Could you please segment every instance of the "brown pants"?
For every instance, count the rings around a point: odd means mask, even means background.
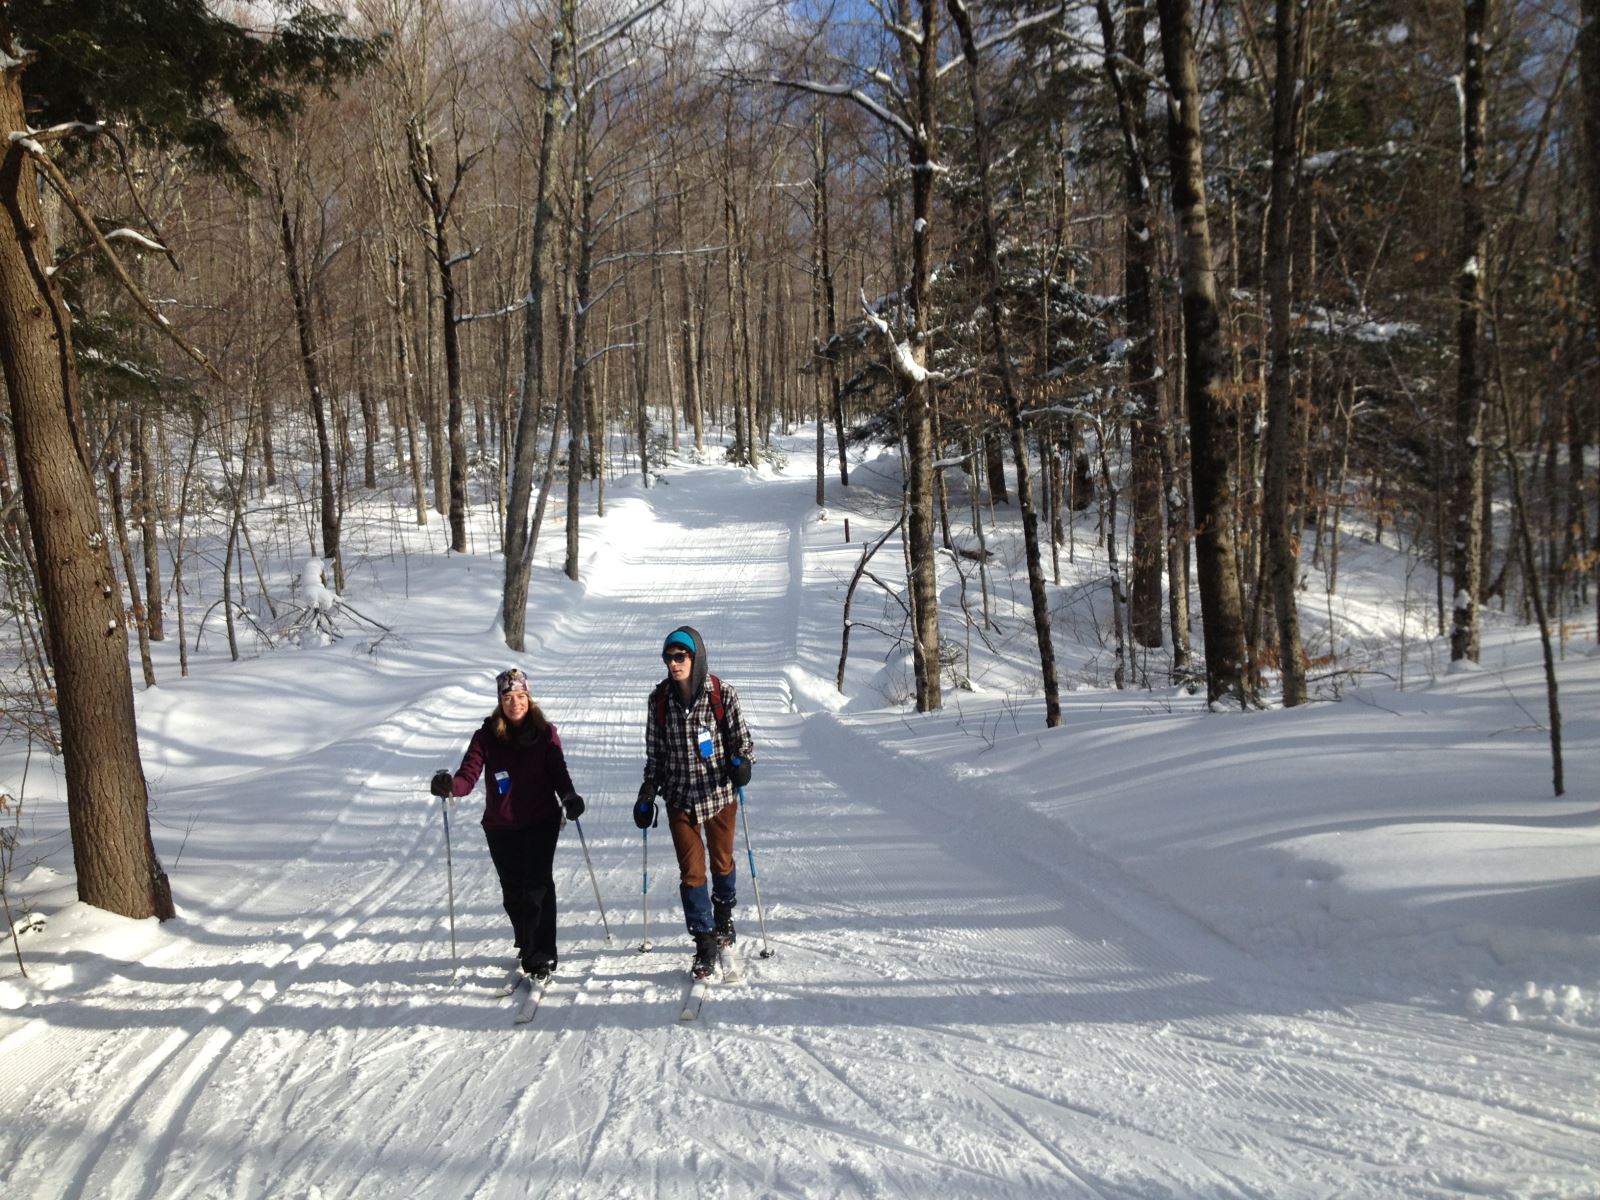
[[[680,869],[680,886],[690,888],[703,887],[707,880],[707,853],[708,849],[712,877],[726,877],[734,874],[734,847],[738,802],[732,801],[700,826],[695,826],[688,811],[669,808],[667,812],[669,827]]]

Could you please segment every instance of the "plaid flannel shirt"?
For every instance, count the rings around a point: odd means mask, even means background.
[[[753,743],[735,687],[725,681],[720,682],[725,722],[732,745],[726,745],[712,703],[709,679],[686,710],[675,686],[668,682],[664,724],[657,725],[653,693],[647,701],[645,781],[654,781],[669,808],[688,810],[695,824],[701,824],[737,798],[737,789],[726,777],[727,760],[735,755],[753,764]],[[700,729],[710,730],[715,750],[710,759],[701,759],[697,747]]]

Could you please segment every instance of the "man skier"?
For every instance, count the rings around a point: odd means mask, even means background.
[[[719,947],[735,942],[733,916],[736,900],[734,845],[738,792],[751,778],[752,741],[735,688],[710,674],[705,641],[693,627],[680,626],[665,637],[661,654],[668,674],[651,693],[646,722],[646,762],[634,813],[636,825],[645,830],[657,821],[656,795],[661,794],[680,870],[680,890],[687,927],[695,942],[694,977],[705,978],[714,971]]]

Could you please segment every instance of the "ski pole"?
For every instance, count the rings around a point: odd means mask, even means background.
[[[448,814],[448,804],[445,798],[440,797],[441,815],[443,820],[447,862],[447,891],[450,935],[453,964],[451,979],[455,981],[459,973],[460,962],[457,950],[453,898],[453,864],[451,850],[450,828]]]
[[[591,878],[603,926],[606,933],[606,940],[608,944],[612,944],[612,936],[606,916],[597,880],[587,847],[580,821],[574,818],[572,822],[577,829],[583,853]]]
[[[643,940],[638,948],[640,953],[648,952],[653,948],[649,937],[648,896],[648,829],[642,829],[643,860],[642,883],[642,898],[644,933]]]
[[[775,953],[769,944],[763,908],[750,836],[744,788],[740,787],[738,791],[740,806],[740,813],[749,864],[751,885],[755,896],[762,938],[763,946],[759,956],[763,958],[773,957]]]

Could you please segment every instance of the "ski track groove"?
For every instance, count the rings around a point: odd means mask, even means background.
[[[1054,1161],[1067,1177],[1079,1185],[1091,1196],[1102,1199],[1114,1193],[1105,1191],[1106,1182],[1088,1177],[1082,1164],[1075,1161],[1033,1130],[1014,1107],[1001,1101],[993,1088],[979,1085],[976,1089],[1011,1125],[1016,1133],[1025,1141],[1033,1144],[1047,1160]],[[1122,1195],[1127,1194],[1120,1188],[1113,1194]]]
[[[797,1038],[791,1043],[779,1042],[778,1038],[764,1038],[770,1045],[781,1046],[809,1058],[818,1074],[831,1078],[856,1100],[882,1128],[872,1131],[862,1124],[854,1134],[855,1140],[883,1149],[892,1149],[907,1153],[907,1147],[893,1139],[894,1120],[855,1084],[842,1067],[835,1066],[815,1050],[807,1038]],[[980,1178],[988,1178],[998,1183],[1006,1181],[1005,1158],[989,1147],[960,1147],[957,1155],[968,1155],[973,1161],[966,1169]],[[849,1056],[848,1061],[859,1062],[858,1056]],[[836,1118],[830,1127],[837,1131],[838,1125]]]
[[[433,856],[414,853],[427,837],[421,828],[412,832],[403,849],[413,853],[392,857],[355,896],[343,898],[343,911],[315,921],[298,932],[298,944],[279,948],[246,974],[201,1003],[199,1014],[180,1022],[148,1050],[148,1036],[120,1053],[140,1058],[136,1067],[118,1067],[120,1079],[135,1081],[130,1088],[92,1106],[73,1145],[80,1161],[72,1174],[71,1195],[85,1195],[105,1155],[126,1132],[131,1117],[162,1131],[156,1139],[134,1139],[127,1158],[114,1166],[111,1194],[133,1194],[123,1189],[137,1185],[142,1196],[160,1193],[159,1171],[182,1130],[172,1119],[192,1110],[197,1096],[229,1050],[266,1007],[280,999],[305,971],[432,865]],[[355,790],[354,799],[338,809],[311,847],[324,850],[352,822],[351,810],[379,802],[366,799],[371,790],[364,786]],[[148,1109],[143,1103],[146,1094],[185,1056],[194,1059],[178,1071],[179,1086]],[[190,945],[177,939],[141,958],[141,971],[168,961]],[[376,777],[368,764],[381,754],[375,747],[364,754],[355,771],[367,784]],[[237,898],[259,890],[259,880],[248,879],[230,891]],[[231,926],[246,930],[241,921],[224,915],[212,927],[223,933]],[[414,731],[401,739],[401,746],[410,745],[424,731]],[[62,1152],[59,1148],[46,1153],[54,1160]],[[91,1001],[104,985],[85,995]],[[29,1164],[31,1151],[20,1162]]]

